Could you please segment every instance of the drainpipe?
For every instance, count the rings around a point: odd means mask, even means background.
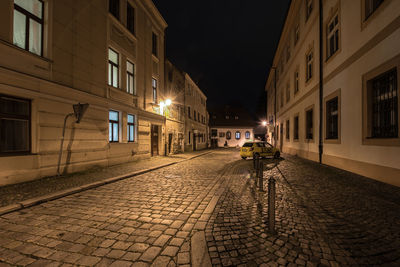
[[[319,161],[320,165],[322,163],[323,145],[323,136],[322,138],[323,132],[323,0],[319,0]]]

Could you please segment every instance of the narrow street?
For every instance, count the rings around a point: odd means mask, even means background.
[[[264,192],[260,193],[249,178],[249,171],[252,167],[252,160],[241,160],[236,149],[221,149],[200,157],[120,181],[102,186],[1,216],[0,221],[0,266],[70,266],[74,265],[95,266],[159,266],[196,265],[196,256],[201,245],[196,243],[196,233],[205,233],[205,249],[209,254],[211,263],[216,266],[242,265],[247,266],[274,265],[332,266],[353,265],[377,265],[400,266],[400,189],[336,169],[319,165],[296,157],[284,155],[277,168],[264,172]],[[276,235],[267,232],[267,178],[273,175],[277,181],[276,218]],[[265,159],[266,164],[274,160]]]

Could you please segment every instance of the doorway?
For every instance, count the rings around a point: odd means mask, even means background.
[[[159,126],[157,125],[151,125],[151,156],[155,156],[159,155],[158,142],[159,144]]]
[[[196,151],[196,135],[193,131],[193,151]]]
[[[169,133],[168,138],[168,154],[172,153],[171,152],[171,148],[172,144],[173,134],[171,133]]]

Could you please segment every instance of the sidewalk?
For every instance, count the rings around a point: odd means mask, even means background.
[[[158,156],[127,163],[101,168],[93,168],[82,172],[74,173],[58,176],[47,177],[37,180],[0,187],[0,215],[9,212],[25,207],[30,206],[47,201],[102,185],[157,169],[184,161],[206,154],[211,153],[212,150],[203,150],[201,151],[189,152],[182,154],[178,154],[167,156]]]

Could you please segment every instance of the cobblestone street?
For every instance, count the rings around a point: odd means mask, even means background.
[[[209,154],[119,181],[0,216],[0,266],[77,266],[182,266],[187,265],[200,266],[198,257],[202,240],[197,238],[197,233],[204,233],[205,239],[204,244],[209,253],[211,263],[216,266],[241,265],[245,266],[276,265],[331,266],[354,265],[377,265],[400,266],[400,189],[336,169],[290,156],[284,155],[277,168],[264,172],[264,192],[258,192],[249,176],[249,171],[252,167],[252,160],[241,160],[237,150],[216,150]],[[277,179],[276,218],[276,235],[267,232],[267,178],[272,175]],[[265,159],[267,165],[274,160]]]

